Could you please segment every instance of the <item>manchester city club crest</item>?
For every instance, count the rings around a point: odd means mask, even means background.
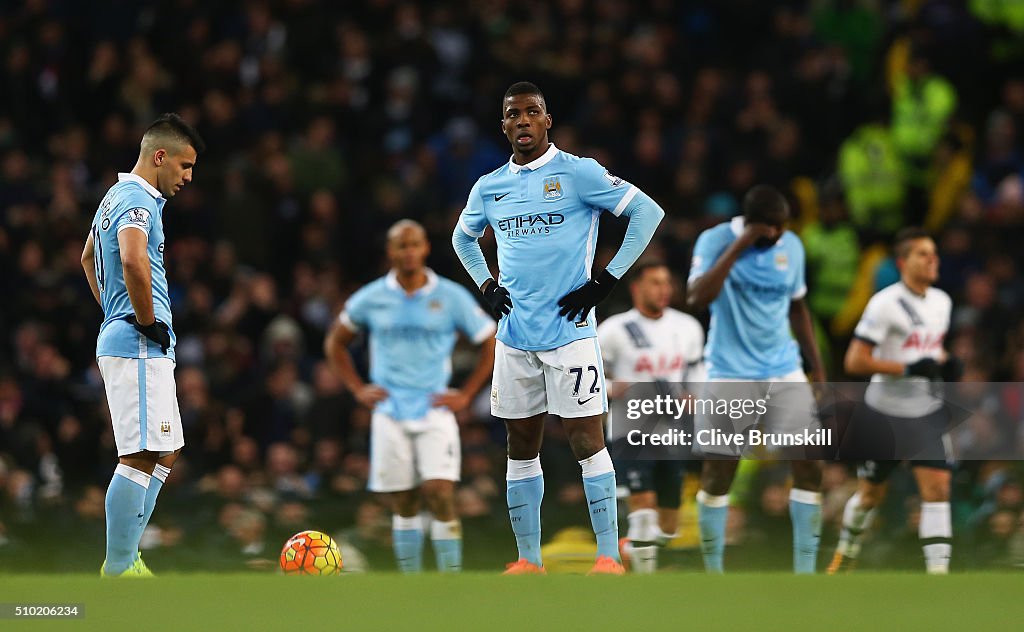
[[[774,254],[774,260],[775,268],[780,271],[785,271],[788,269],[789,265],[788,257],[786,253],[781,251]]]
[[[545,178],[543,182],[543,196],[545,200],[556,200],[561,198],[563,194],[558,175],[553,177]]]

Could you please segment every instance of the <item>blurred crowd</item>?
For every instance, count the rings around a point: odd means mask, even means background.
[[[531,80],[542,88],[554,120],[552,139],[562,150],[593,157],[658,200],[668,214],[649,250],[685,279],[692,244],[699,231],[738,213],[742,194],[756,182],[774,183],[789,195],[808,254],[810,298],[833,379],[843,378],[839,358],[869,295],[897,278],[886,240],[905,223],[923,224],[935,233],[942,258],[940,284],[956,301],[950,347],[967,364],[966,380],[1024,382],[1024,285],[1019,274],[1024,213],[1024,4],[991,0],[715,0],[560,0],[553,2],[371,0],[342,3],[302,0],[203,3],[192,0],[92,3],[30,0],[0,6],[0,297],[0,562],[50,532],[73,535],[97,555],[103,532],[103,493],[116,457],[93,350],[101,315],[78,261],[96,205],[108,187],[135,163],[141,131],[161,112],[177,111],[198,128],[210,148],[197,162],[194,181],[169,202],[165,213],[166,257],[178,344],[178,393],[187,442],[144,545],[184,551],[198,563],[265,565],[288,534],[310,526],[343,533],[354,548],[386,550],[390,516],[366,491],[368,411],[356,405],[323,361],[323,333],[350,293],[385,270],[383,233],[397,218],[412,217],[426,225],[434,247],[429,263],[438,273],[469,282],[447,244],[472,182],[509,158],[499,127],[501,94],[512,81]],[[1020,466],[974,462],[956,475],[958,524],[984,563],[1024,562]],[[461,415],[464,472],[457,503],[470,532],[495,533],[513,554],[503,506],[504,429],[489,417],[485,399]],[[783,517],[785,479],[763,464],[737,499],[736,539],[749,537]],[[576,465],[554,425],[543,456],[550,479],[545,528],[584,514],[557,508],[584,502]],[[829,466],[832,521],[851,489],[849,468]],[[913,523],[910,485],[885,525],[903,534]],[[598,261],[611,257],[624,226],[605,217]],[[473,366],[474,354],[459,348],[455,359],[456,381]],[[606,314],[628,307],[622,290],[601,311]]]

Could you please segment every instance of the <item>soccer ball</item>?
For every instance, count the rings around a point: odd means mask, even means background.
[[[298,533],[290,538],[285,544],[280,555],[280,566],[284,573],[290,575],[311,575],[322,576],[339,574],[342,567],[342,558],[338,546],[331,537],[322,532],[309,530]]]

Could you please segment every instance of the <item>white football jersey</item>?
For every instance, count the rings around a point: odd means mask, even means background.
[[[874,345],[873,356],[878,359],[910,364],[925,358],[932,358],[940,362],[944,359],[943,343],[950,324],[952,302],[948,294],[938,288],[929,288],[924,296],[913,293],[904,283],[899,282],[880,291],[871,298],[854,332],[854,337]],[[865,401],[874,408],[886,414],[903,417],[921,417],[942,407],[942,401],[933,395],[929,381],[922,377],[908,377],[874,374],[865,394]]]
[[[629,382],[650,382],[656,380],[679,383],[685,382],[694,383],[703,381],[705,377],[702,359],[705,338],[703,328],[694,317],[669,307],[659,319],[648,318],[635,309],[609,317],[600,324],[597,332],[604,362],[606,375],[615,380]]]

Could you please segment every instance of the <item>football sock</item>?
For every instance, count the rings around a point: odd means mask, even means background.
[[[698,507],[698,521],[701,538],[701,548],[706,572],[719,574],[724,572],[723,561],[728,513],[729,495],[713,496],[701,489],[696,496]]]
[[[142,531],[147,491],[151,479],[150,475],[123,464],[117,464],[105,497],[106,529],[106,559],[104,565],[104,572],[109,575],[119,575],[133,565]]]
[[[616,487],[615,471],[607,448],[603,448],[600,452],[578,462],[581,466],[585,494],[589,505],[592,526],[597,540],[597,557],[607,556],[619,562]]]
[[[171,470],[170,468],[157,464],[154,469],[146,495],[144,516],[142,530],[144,532],[149,523],[156,505],[157,498]]]
[[[790,492],[789,508],[793,526],[793,560],[794,572],[800,574],[813,574],[815,571],[821,531],[821,493],[793,488]]]
[[[507,470],[507,503],[510,519],[517,544],[519,557],[539,566],[542,566],[541,549],[541,529],[540,510],[544,492],[544,482],[539,455],[533,459],[525,460],[508,459]]]
[[[871,526],[877,513],[877,508],[866,509],[862,507],[860,493],[855,493],[847,502],[844,509],[842,526],[837,551],[842,555],[849,558],[857,558],[859,554],[864,535]]]
[[[926,569],[929,574],[948,574],[952,547],[951,507],[949,502],[921,502],[921,508],[919,526],[919,537],[922,543],[925,560]]]
[[[660,530],[660,526],[659,528],[658,534],[656,538],[655,543],[657,546],[662,547],[667,546],[672,540],[678,536],[678,530],[674,533],[666,533]]]
[[[460,572],[462,567],[462,536],[461,525],[458,520],[444,521],[434,520],[431,524],[431,538],[438,570],[442,572]]]
[[[399,569],[402,573],[419,573],[422,569],[423,531],[420,516],[405,517],[395,514],[392,520],[392,532],[393,548]]]
[[[658,519],[657,509],[640,509],[630,513],[627,518],[629,526],[627,536],[631,545],[631,569],[638,574],[650,574],[656,572],[658,548],[656,543],[661,533],[657,523]]]

